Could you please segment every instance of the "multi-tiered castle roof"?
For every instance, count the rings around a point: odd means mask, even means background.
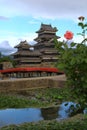
[[[38,52],[40,51],[34,51],[32,50],[32,46],[30,45],[29,44],[27,41],[21,41],[23,42],[19,42],[21,43],[14,47],[18,49],[19,50],[15,53],[14,54],[14,59],[16,63],[16,66],[19,67],[24,67],[29,66],[27,67],[31,66],[29,67],[34,66],[38,66],[41,62],[40,55],[42,55]]]
[[[54,41],[55,36],[58,40],[59,36],[56,35],[57,29],[55,26],[54,29],[51,25],[41,24],[41,25],[40,29],[35,33],[38,33],[38,36],[35,40],[37,43],[34,48],[36,49],[34,50],[40,50],[38,51],[42,54],[41,57],[41,65],[44,66],[53,66],[54,64],[54,62],[56,62],[58,58],[58,52],[55,48]]]
[[[30,44],[26,41],[24,41],[20,42],[17,46],[14,47],[18,49],[18,50],[14,55],[14,59],[16,62],[17,66],[21,66],[19,67],[24,66],[22,67],[29,66],[27,67],[35,66],[33,67],[40,66],[49,67],[53,66],[56,61],[57,61],[58,57],[58,52],[55,48],[54,41],[55,36],[58,40],[59,37],[56,34],[57,30],[58,31],[56,27],[52,27],[51,25],[43,24],[42,23],[40,28],[36,33],[38,34],[37,38],[33,39],[37,42],[33,47],[34,47],[34,50],[31,50],[31,47],[33,46],[29,45]]]

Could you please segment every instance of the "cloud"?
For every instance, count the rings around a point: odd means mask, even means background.
[[[7,35],[7,37],[0,39],[0,52],[4,55],[9,55],[15,52],[16,51],[18,51],[13,47],[18,44],[22,41],[28,40],[27,41],[28,43],[32,45],[36,43],[35,41],[31,41],[35,38],[36,38],[37,34],[33,33],[26,33],[22,34],[22,36],[17,36],[19,37]],[[5,39],[6,39],[6,40],[5,41]]]
[[[37,37],[37,34],[35,33],[26,33],[22,35],[21,38],[22,42],[23,40],[27,40],[30,44],[35,43],[33,40]]]
[[[71,3],[70,0],[14,0],[16,1],[8,0],[10,1],[6,0],[0,0],[0,15],[5,16],[11,16],[9,17],[16,16],[28,16],[30,15],[34,17],[53,18],[51,19],[58,18],[73,18],[77,17],[76,18],[81,15],[87,16],[87,8],[86,6],[87,0],[73,0]]]
[[[29,42],[31,44],[35,44],[36,42],[32,40],[34,39],[38,36],[37,35],[36,33],[21,33],[19,34],[15,32],[5,31],[0,31],[0,36],[2,36],[0,39],[0,43],[4,43],[2,42],[5,41],[9,41],[9,45],[11,45],[13,47],[18,44],[22,41],[27,40],[27,42]],[[3,37],[2,35],[3,33]],[[1,44],[0,45],[1,47]]]
[[[75,36],[74,37],[74,41],[77,43],[81,43],[83,41],[83,37],[81,36],[77,36],[79,35]],[[87,36],[86,35],[86,37],[87,37]]]
[[[0,20],[8,20],[9,18],[8,17],[0,16]]]
[[[27,22],[32,25],[35,24],[40,24],[40,21],[38,21],[34,20],[36,21],[32,20]]]
[[[12,53],[16,52],[16,49],[10,46],[9,42],[7,41],[2,41],[4,42],[0,43],[0,52],[4,55],[10,55]]]

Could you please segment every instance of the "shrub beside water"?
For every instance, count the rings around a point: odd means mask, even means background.
[[[60,54],[58,58],[58,62],[56,63],[56,67],[57,67],[62,70],[65,74],[67,78],[67,86],[73,87],[72,88],[72,92],[71,94],[78,99],[78,103],[84,108],[85,107],[87,107],[87,42],[86,44],[87,38],[85,38],[85,34],[87,30],[87,24],[84,23],[84,21],[83,17],[80,17],[80,21],[81,20],[78,24],[82,29],[82,33],[78,33],[83,36],[83,41],[80,43],[74,43],[72,42],[69,46],[67,42],[68,41],[64,42],[57,41],[57,39],[54,40],[56,48],[58,49],[58,51]]]

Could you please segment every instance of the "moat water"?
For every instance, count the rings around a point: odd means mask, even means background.
[[[75,108],[76,106],[76,104],[72,102],[65,102],[63,103],[58,107],[41,108],[29,108],[13,109],[8,109],[0,110],[0,127],[7,126],[5,125],[17,124],[15,125],[27,122],[37,122],[43,120],[50,120],[54,119],[59,120],[68,118],[70,114],[73,111],[70,111],[70,106],[73,105],[74,105]]]

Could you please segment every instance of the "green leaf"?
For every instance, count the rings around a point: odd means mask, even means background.
[[[87,27],[87,24],[85,24],[84,27]]]
[[[83,34],[81,33],[77,33],[77,35],[79,35],[83,36]]]
[[[57,67],[61,70],[64,70],[65,66],[64,68],[65,65],[61,63],[59,63]]]
[[[86,38],[80,43],[84,43],[87,42],[87,38]]]
[[[69,45],[72,47],[73,47],[77,44],[73,42]]]
[[[87,59],[85,59],[86,64],[87,63]]]
[[[63,43],[63,46],[66,50],[68,47],[67,43]]]
[[[82,29],[84,29],[84,25],[81,21],[80,23],[79,21],[78,26],[81,26]]]

